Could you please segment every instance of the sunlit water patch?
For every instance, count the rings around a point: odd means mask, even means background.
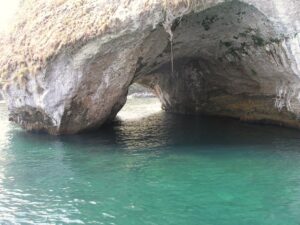
[[[126,104],[123,108],[118,114],[118,118],[124,121],[133,120],[139,120],[143,118],[148,117],[157,113],[161,112],[161,104],[158,98],[141,98],[129,97]]]
[[[117,224],[124,225],[159,224],[166,225],[170,224],[237,225],[249,224],[270,225],[295,225],[300,223],[300,131],[268,126],[259,126],[241,123],[233,120],[205,117],[188,117],[166,114],[161,111],[139,120],[120,120],[94,133],[73,136],[55,137],[27,133],[7,121],[7,112],[4,104],[0,104],[0,224]],[[131,114],[136,114],[138,110],[130,107]],[[150,107],[152,99],[146,101]]]

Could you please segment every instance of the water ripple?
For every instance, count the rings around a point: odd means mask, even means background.
[[[272,225],[276,224],[299,225],[300,197],[300,140],[298,131],[268,126],[258,126],[240,123],[236,120],[205,117],[186,117],[156,112],[139,120],[126,119],[117,121],[109,127],[105,127],[94,133],[61,137],[53,137],[41,134],[32,134],[24,132],[7,121],[7,110],[0,103],[0,224],[118,224],[122,225],[159,224],[216,224],[221,225],[244,224],[257,224]],[[126,113],[132,114],[135,106],[131,105]]]

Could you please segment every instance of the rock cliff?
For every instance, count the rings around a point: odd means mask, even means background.
[[[62,0],[50,1],[24,0],[20,7],[15,24],[6,37],[2,38],[0,47],[1,85],[9,107],[10,119],[28,130],[45,131],[51,134],[70,134],[97,128],[114,117],[125,103],[129,86],[133,83],[140,83],[153,89],[159,97],[165,110],[171,112],[190,114],[206,114],[238,118],[242,120],[264,122],[300,128],[300,2],[296,0],[175,0],[113,0],[108,2],[104,0]]]

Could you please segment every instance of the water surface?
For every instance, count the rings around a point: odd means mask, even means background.
[[[110,126],[93,133],[73,136],[53,137],[46,135],[26,133],[7,121],[7,112],[4,104],[0,104],[0,224],[100,224],[141,225],[148,224],[175,225],[242,225],[246,224],[273,225],[300,225],[300,131],[276,127],[251,125],[228,119],[204,117],[187,117],[167,114],[160,112],[138,120],[124,119]],[[134,111],[134,102],[127,109],[134,113],[141,111]],[[146,100],[150,105],[154,100]]]

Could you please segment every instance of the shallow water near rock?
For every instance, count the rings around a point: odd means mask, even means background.
[[[138,120],[121,120],[94,133],[71,136],[53,137],[47,135],[26,133],[7,121],[7,113],[4,103],[0,106],[0,224],[105,224],[136,225],[147,224],[192,224],[233,225],[237,224],[295,225],[300,223],[300,131],[271,126],[261,126],[242,123],[235,120],[218,118],[172,115],[160,112]],[[144,103],[153,104],[153,100],[146,99]],[[127,110],[132,110],[133,101]]]

